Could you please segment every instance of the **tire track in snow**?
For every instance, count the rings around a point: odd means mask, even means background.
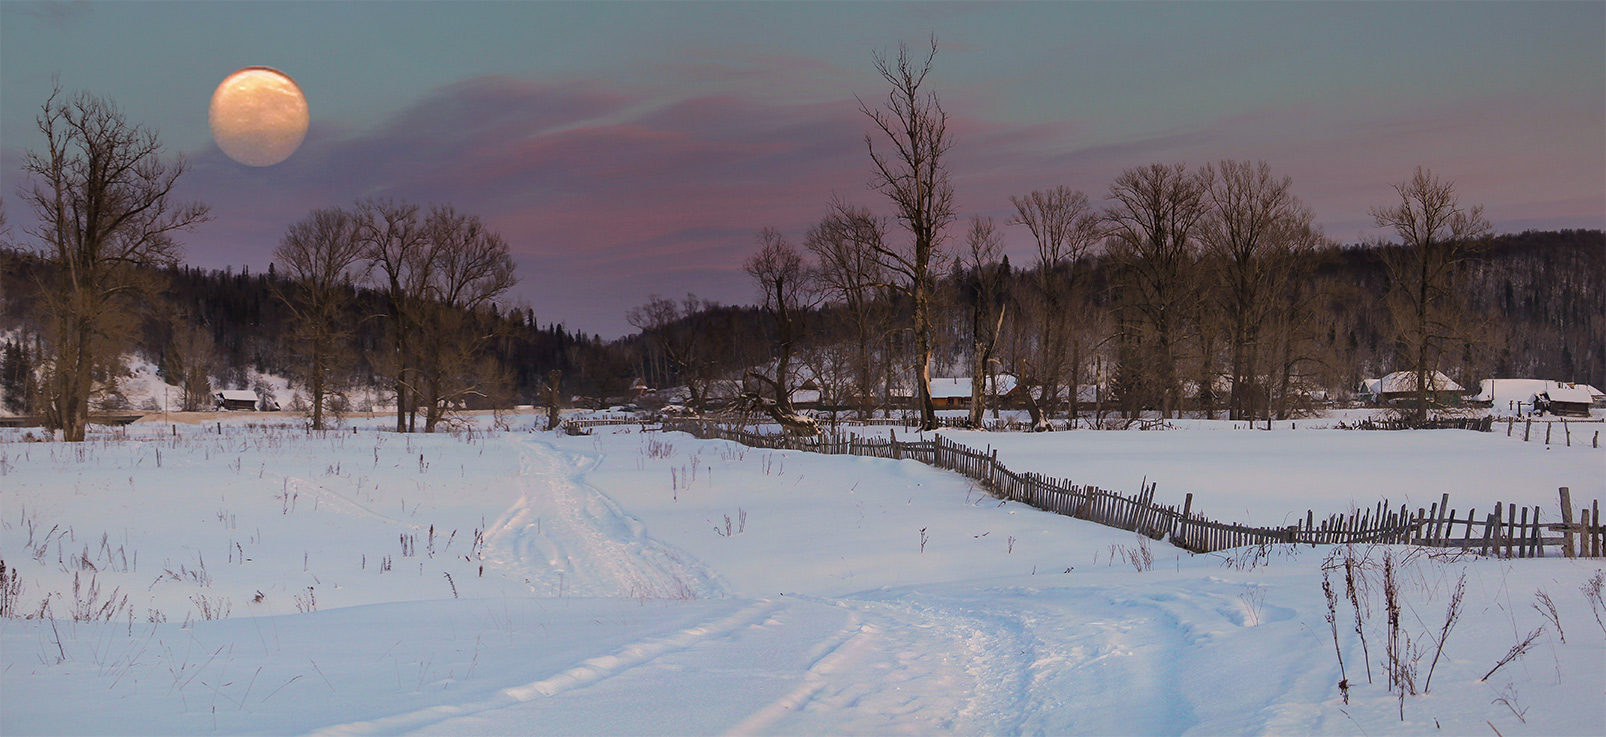
[[[869,646],[873,628],[861,624],[861,618],[855,614],[850,616],[849,624],[830,639],[822,641],[815,647],[818,653],[803,675],[803,683],[781,698],[765,706],[725,732],[729,735],[745,735],[756,734],[764,731],[789,714],[799,711],[825,689],[832,679],[839,676],[848,662],[861,657]]]
[[[520,455],[519,500],[487,529],[485,557],[489,565],[524,581],[533,593],[545,595],[679,599],[727,597],[728,588],[711,569],[685,552],[647,536],[645,526],[583,480],[583,474],[598,459],[583,460],[540,441],[513,442]]]
[[[440,705],[388,717],[325,727],[310,734],[332,736],[409,733],[449,720],[481,714],[585,688],[673,653],[689,650],[703,643],[728,637],[742,630],[760,625],[780,607],[775,601],[760,599],[731,614],[687,628],[667,637],[651,638],[626,645],[613,653],[588,659],[563,671],[530,683],[503,688],[487,699],[473,702]]]

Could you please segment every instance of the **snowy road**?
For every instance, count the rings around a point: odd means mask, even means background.
[[[714,572],[673,547],[646,536],[644,525],[603,494],[584,482],[584,472],[596,459],[560,453],[549,444],[538,441],[509,440],[519,456],[516,503],[492,524],[486,534],[486,559],[489,565],[514,578],[521,577],[537,595],[679,599],[721,597],[727,589]]]
[[[542,441],[519,442],[518,501],[487,529],[485,559],[488,567],[528,582],[533,593],[568,597],[658,599],[729,599],[733,609],[668,636],[655,636],[589,656],[533,681],[506,685],[482,701],[435,706],[406,713],[318,729],[319,734],[581,733],[586,734],[850,732],[854,733],[1011,732],[1013,726],[996,723],[1025,685],[1010,682],[1020,668],[1013,653],[1022,652],[1011,633],[991,633],[989,620],[892,602],[871,602],[792,595],[750,599],[735,596],[716,572],[680,549],[650,537],[645,525],[584,480],[586,470],[598,463],[599,455],[566,453]]]
[[[843,595],[746,595],[689,552],[653,537],[646,524],[588,482],[586,473],[608,459],[604,453],[566,451],[544,441],[518,442],[517,502],[488,529],[486,561],[503,573],[522,577],[538,595],[651,599],[721,599],[706,619],[679,630],[592,652],[577,642],[567,664],[502,687],[483,700],[451,703],[317,730],[321,734],[563,733],[567,734],[1032,733],[1173,734],[1192,729],[1263,732],[1310,729],[1310,710],[1277,705],[1290,687],[1320,703],[1334,680],[1289,609],[1256,601],[1254,584],[1153,573],[1156,580],[1135,592],[1129,584],[1028,586],[955,582],[934,586],[884,587]],[[1311,656],[1281,659],[1271,669],[1242,651],[1249,626],[1281,630],[1274,641]],[[1225,700],[1213,686],[1217,678],[1268,685]]]

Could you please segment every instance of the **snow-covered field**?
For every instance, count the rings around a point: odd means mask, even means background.
[[[22,583],[0,628],[0,734],[712,734],[716,733],[1383,734],[1599,734],[1606,723],[1606,627],[1586,592],[1606,560],[1479,560],[1398,548],[1254,548],[1197,556],[1129,534],[991,499],[964,479],[916,463],[758,450],[676,434],[624,432],[577,438],[530,432],[528,416],[511,431],[427,436],[382,432],[385,420],[355,420],[339,432],[312,434],[288,425],[140,423],[78,445],[21,442],[23,431],[0,431],[0,558]],[[1564,448],[1469,432],[1232,431],[1229,424],[1185,423],[1178,430],[1013,435],[952,432],[958,442],[998,447],[1005,464],[1131,492],[1144,477],[1216,518],[1259,522],[1389,500],[1424,504],[1448,490],[1458,504],[1528,500],[1554,510],[1555,486],[1571,485],[1576,501],[1601,498],[1606,449]],[[1399,593],[1401,651],[1419,693],[1399,699],[1387,687],[1385,561]],[[1365,650],[1344,587],[1344,558],[1357,563]],[[1467,594],[1441,653],[1436,648],[1452,592],[1463,575]],[[1336,567],[1334,625],[1322,590],[1323,567]],[[1483,677],[1517,644],[1542,627],[1526,652]]]

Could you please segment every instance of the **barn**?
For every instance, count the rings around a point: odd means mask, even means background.
[[[1567,416],[1588,417],[1593,404],[1592,389],[1585,385],[1557,383],[1534,396],[1534,407],[1540,411],[1546,411],[1558,416]]]
[[[251,411],[257,409],[257,397],[254,392],[247,390],[222,390],[214,393],[217,409],[233,411]]]

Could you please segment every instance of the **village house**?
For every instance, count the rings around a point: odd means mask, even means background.
[[[231,411],[253,411],[257,409],[257,396],[253,391],[245,390],[221,390],[214,393],[217,409]]]
[[[1536,394],[1533,401],[1535,409],[1540,412],[1548,412],[1557,416],[1590,417],[1590,408],[1594,405],[1593,388],[1586,385],[1557,383]]]
[[[1398,371],[1379,379],[1367,379],[1362,381],[1358,391],[1366,401],[1382,405],[1403,404],[1416,400],[1417,384],[1417,374],[1413,371]],[[1428,402],[1440,406],[1460,406],[1465,389],[1442,372],[1434,371],[1428,379]]]
[[[962,410],[970,408],[973,385],[973,379],[969,377],[933,377],[930,384],[933,404],[937,410]],[[984,387],[984,393],[998,398],[1001,403],[1007,404],[1007,398],[1016,388],[1016,378],[1008,374],[999,374],[992,377],[993,385]],[[912,386],[895,389],[893,399],[913,407],[914,395]]]

